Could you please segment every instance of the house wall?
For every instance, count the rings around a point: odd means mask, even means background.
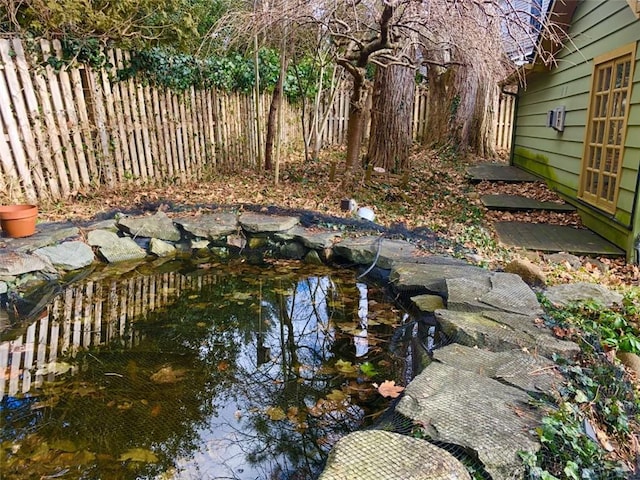
[[[569,33],[571,39],[556,56],[557,64],[550,70],[539,65],[527,75],[526,86],[521,88],[517,113],[515,139],[512,154],[512,163],[544,178],[550,186],[578,208],[585,225],[627,251],[631,260],[633,252],[633,242],[640,224],[636,214],[636,191],[640,158],[640,48],[636,48],[636,58],[623,160],[619,197],[615,214],[605,213],[579,200],[578,195],[593,68],[593,58],[640,39],[640,23],[626,2],[614,0],[585,0],[577,6]],[[559,132],[546,126],[547,111],[559,106],[566,106],[565,131]]]

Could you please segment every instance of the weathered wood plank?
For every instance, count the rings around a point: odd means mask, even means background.
[[[152,182],[154,178],[153,157],[153,153],[151,145],[151,137],[152,123],[147,115],[147,110],[146,106],[147,98],[145,94],[145,88],[140,84],[136,85],[139,113],[139,119],[141,127],[142,143],[141,149],[144,151],[145,174],[144,176],[148,182]]]
[[[8,143],[12,155],[3,155],[4,160],[3,164],[9,172],[15,171],[19,178],[19,182],[24,190],[28,202],[35,202],[37,197],[27,159],[20,136],[18,124],[12,110],[12,104],[7,84],[6,85],[5,76],[0,74],[0,112],[3,122],[6,127],[3,131],[7,131],[8,137]],[[16,168],[8,167],[10,161]]]
[[[22,195],[22,191],[18,174],[14,166],[12,153],[6,138],[5,134],[0,134],[0,166],[1,164],[0,186],[3,192],[6,192],[11,202],[14,199],[18,198]],[[6,131],[7,129],[1,116],[0,116],[2,131]]]
[[[111,188],[115,187],[116,182],[115,175],[115,159],[111,151],[109,134],[107,128],[108,119],[106,109],[107,100],[100,85],[100,72],[96,72],[88,67],[85,71],[87,86],[90,93],[89,97],[92,101],[88,102],[87,111],[87,124],[92,125],[97,137],[94,143],[96,149],[94,155],[95,159],[96,177],[96,181],[101,184],[104,183]]]
[[[163,104],[161,97],[157,88],[153,88],[151,91],[151,102],[153,115],[155,123],[156,149],[154,159],[156,166],[156,175],[159,172],[161,178],[166,179],[170,178],[171,172],[167,158],[168,151],[167,146],[165,143],[165,126],[163,126],[161,109]]]
[[[131,111],[131,100],[129,96],[128,81],[121,81],[113,83],[114,91],[119,93],[116,96],[116,111],[120,119],[120,130],[123,135],[123,143],[125,178],[128,177],[137,180],[140,176],[133,122]],[[114,64],[119,70],[124,68],[123,54],[119,48],[114,51]]]
[[[73,144],[71,132],[69,131],[68,124],[69,119],[67,117],[58,75],[50,64],[47,64],[45,68],[47,79],[47,85],[53,109],[53,113],[59,134],[68,173],[74,190],[75,191],[81,190],[82,186],[76,159],[76,151]],[[41,39],[40,44],[43,56],[45,59],[52,55],[50,42]]]
[[[10,53],[10,44],[8,40],[0,39],[0,57],[2,60],[4,73],[6,80],[10,99],[7,99],[6,108],[10,108],[12,103],[16,119],[19,126],[22,137],[22,141],[18,141],[24,149],[25,160],[25,169],[30,175],[33,174],[33,183],[36,189],[38,197],[46,199],[49,195],[38,153],[35,137],[30,124],[23,94],[23,87],[18,78],[14,61]],[[31,201],[35,201],[35,197],[30,199],[27,194],[27,198]],[[3,105],[6,100],[2,100]],[[11,131],[9,131],[10,135],[11,140]]]
[[[64,115],[67,120],[67,125],[70,143],[75,151],[76,164],[81,186],[88,186],[90,182],[85,151],[83,137],[82,139],[76,108],[78,104],[78,99],[74,98],[71,78],[70,78],[68,65],[64,65],[58,73],[58,77],[60,88],[62,95],[62,103],[64,110]],[[62,57],[61,45],[59,40],[54,40],[52,43],[53,50],[58,58]]]
[[[154,113],[151,89],[149,85],[143,87],[144,108],[145,120],[147,127],[148,155],[148,164],[150,180],[153,184],[158,184],[162,178],[162,174],[158,168],[158,160],[159,156],[157,130],[158,127]]]
[[[113,146],[113,151],[115,162],[115,171],[117,175],[117,179],[120,184],[125,183],[125,157],[128,155],[126,145],[126,135],[123,123],[121,121],[121,110],[119,106],[121,104],[118,86],[112,86],[107,69],[102,69],[101,74],[102,86],[105,100],[108,123],[108,131],[110,135],[110,142]],[[113,50],[108,50],[107,55],[110,65],[115,65],[115,59]]]

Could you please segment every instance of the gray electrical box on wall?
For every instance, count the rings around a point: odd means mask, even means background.
[[[561,132],[564,130],[565,122],[566,111],[565,106],[561,106],[554,109],[554,119],[552,127],[557,131]]]

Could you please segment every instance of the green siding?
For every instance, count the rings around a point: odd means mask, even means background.
[[[602,212],[577,199],[580,178],[594,58],[612,51],[617,48],[640,40],[640,20],[636,19],[625,0],[585,0],[577,6],[569,33],[572,39],[557,55],[557,65],[550,70],[531,72],[527,77],[526,87],[520,89],[513,152],[513,163],[544,178],[551,187],[577,205],[585,223],[593,230],[631,253],[632,240],[640,233],[640,207],[636,193],[640,153],[640,48],[636,48],[636,61],[634,74],[617,209],[614,215]],[[547,111],[562,105],[566,107],[565,130],[561,133],[545,126]]]

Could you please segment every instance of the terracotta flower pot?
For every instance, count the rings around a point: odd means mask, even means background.
[[[15,238],[26,237],[35,233],[36,222],[38,211],[38,207],[34,205],[9,205],[7,206],[0,206],[0,225],[6,237]]]

